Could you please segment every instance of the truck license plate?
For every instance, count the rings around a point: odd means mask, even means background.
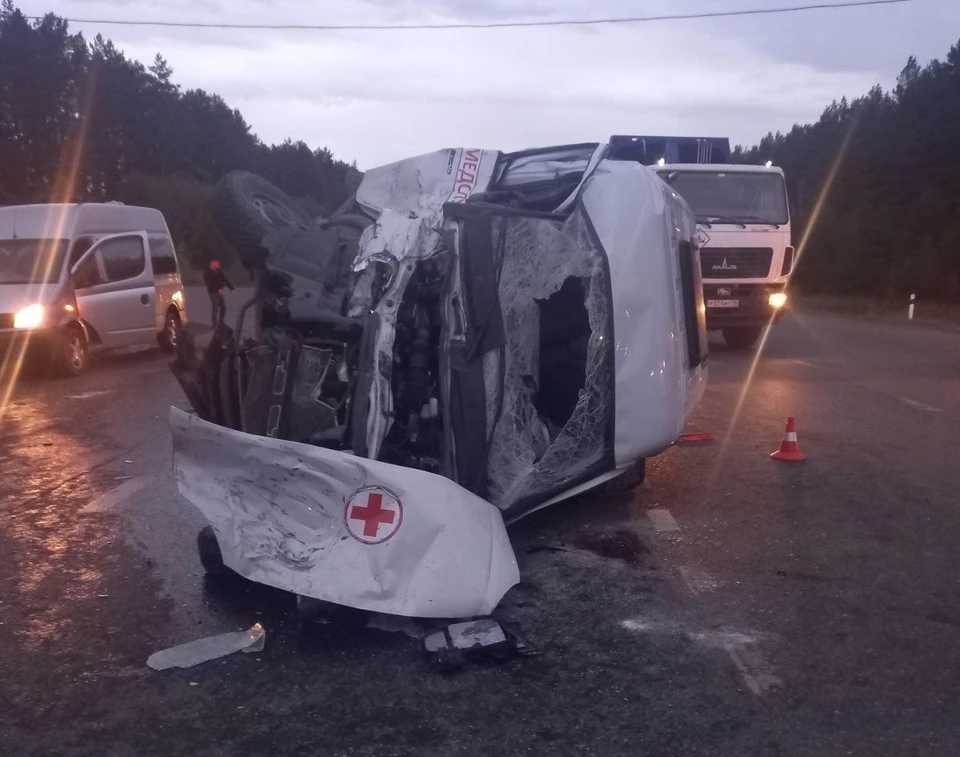
[[[707,300],[706,304],[708,308],[735,308],[739,307],[739,300],[733,299],[725,299],[721,300]]]

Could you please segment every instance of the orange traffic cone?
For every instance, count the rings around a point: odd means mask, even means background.
[[[790,416],[787,420],[784,438],[780,447],[780,449],[770,455],[774,459],[784,461],[802,461],[807,458],[799,449],[794,418]]]

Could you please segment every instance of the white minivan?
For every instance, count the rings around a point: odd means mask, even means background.
[[[112,349],[158,342],[164,350],[174,350],[180,325],[187,323],[186,300],[175,250],[165,219],[159,210],[111,202],[101,203],[31,205],[0,207],[0,353],[5,354],[2,365],[18,364],[28,351],[51,362],[62,375],[77,375],[86,368],[90,348]]]

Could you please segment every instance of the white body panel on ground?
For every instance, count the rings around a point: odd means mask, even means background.
[[[215,530],[226,565],[251,580],[318,599],[371,611],[415,617],[466,617],[489,614],[509,588],[519,581],[517,565],[499,510],[444,477],[317,447],[246,434],[211,424],[172,407],[170,417],[174,446],[174,470],[180,493],[201,511]],[[365,543],[352,535],[346,524],[348,502],[355,493],[373,486],[391,492],[402,504],[402,519],[393,536],[379,543]]]

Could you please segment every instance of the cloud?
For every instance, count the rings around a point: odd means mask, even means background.
[[[930,0],[910,6],[727,19],[575,28],[374,32],[241,31],[83,26],[88,38],[100,30],[131,56],[148,62],[158,50],[169,60],[179,84],[219,93],[243,114],[263,140],[303,139],[364,167],[444,146],[469,144],[510,150],[528,145],[605,139],[612,133],[711,133],[750,144],[769,131],[816,119],[830,100],[860,95],[878,81],[889,86],[910,53],[923,57],[944,56],[960,23],[960,2]],[[485,21],[509,18],[584,18],[718,10],[718,0],[648,0],[639,8],[635,0],[339,0],[336,4],[278,0],[173,0],[162,3],[132,3],[122,0],[19,0],[28,14],[52,10],[66,16],[275,23],[287,21],[322,23]]]
[[[558,6],[554,3],[505,0],[474,0],[466,2],[462,0],[366,0],[366,4],[379,11],[387,11],[409,23],[430,16],[437,16],[452,20],[475,22],[482,21],[498,21],[508,19],[532,19],[556,16]]]

